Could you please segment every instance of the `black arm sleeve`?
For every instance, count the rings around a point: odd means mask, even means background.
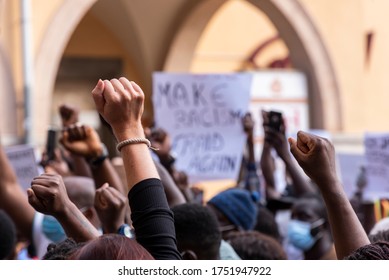
[[[141,181],[132,188],[128,194],[129,203],[132,212],[131,217],[135,231],[136,239],[143,247],[147,249],[154,258],[158,260],[174,260],[181,259],[181,256],[177,249],[173,214],[168,205],[164,189],[160,180],[152,178]]]

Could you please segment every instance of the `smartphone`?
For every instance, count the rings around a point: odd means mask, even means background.
[[[46,152],[47,154],[48,160],[54,160],[55,156],[55,152],[57,136],[57,132],[55,129],[51,128],[49,128],[47,132]]]
[[[274,111],[270,111],[268,115],[269,117],[269,126],[273,129],[277,131],[280,131],[282,122],[282,113],[280,112]]]

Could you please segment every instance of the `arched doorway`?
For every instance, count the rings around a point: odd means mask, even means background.
[[[305,73],[308,78],[308,83],[311,127],[314,128],[326,129],[332,131],[339,131],[342,127],[342,121],[339,92],[337,84],[336,78],[332,64],[321,37],[309,16],[300,3],[296,0],[284,1],[276,0],[270,1],[248,0],[248,2],[263,11],[271,21],[276,28],[280,36],[288,47],[291,61],[295,68]],[[187,72],[190,67],[197,43],[208,23],[215,13],[226,2],[221,0],[215,0],[211,1],[205,1],[198,4],[182,25],[172,43],[172,45],[166,61],[164,70],[174,72]]]
[[[16,95],[14,87],[13,78],[11,68],[7,57],[4,51],[3,46],[1,41],[0,44],[0,105],[0,110],[5,117],[0,119],[0,128],[2,144],[6,145],[10,144],[14,144],[18,141],[17,132],[17,116],[15,108],[16,108]]]

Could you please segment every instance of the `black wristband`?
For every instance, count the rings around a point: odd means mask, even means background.
[[[88,160],[89,165],[93,168],[96,168],[100,166],[108,156],[108,151],[105,145],[105,144],[102,143],[102,146],[103,150],[102,155],[95,157],[92,158]]]

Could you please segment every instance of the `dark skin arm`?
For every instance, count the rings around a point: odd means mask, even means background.
[[[34,178],[31,184],[31,188],[27,190],[29,203],[35,208],[35,210],[45,214],[54,216],[60,223],[64,229],[68,237],[72,237],[76,242],[84,242],[96,238],[100,235],[97,230],[74,204],[70,200],[67,194],[65,186],[61,176],[54,174],[43,174],[35,178]]]
[[[76,155],[84,157],[85,159],[98,157],[103,154],[103,146],[97,133],[91,126],[82,126],[78,125],[62,131],[64,132],[60,141],[67,150]],[[97,188],[107,183],[119,190],[122,194],[126,195],[127,191],[123,185],[120,178],[109,159],[107,158],[96,166],[91,167],[91,171]]]
[[[78,123],[79,119],[79,110],[76,108],[67,104],[62,104],[59,108],[59,113],[61,118],[62,124],[63,129],[67,129],[74,126]],[[84,157],[77,155],[73,153],[67,153],[72,163],[75,175],[79,176],[92,177],[92,174],[87,162],[86,162]]]
[[[96,190],[95,201],[94,205],[100,220],[103,226],[103,233],[117,233],[120,226],[124,224],[126,211],[126,207],[128,204],[127,197],[120,192],[114,188],[109,186],[108,184],[104,184],[102,187]]]
[[[186,203],[186,200],[183,194],[178,187],[171,176],[168,172],[160,163],[154,162],[159,175],[161,179],[168,202],[170,207],[177,205]]]
[[[297,165],[291,156],[286,136],[285,135],[285,126],[283,118],[281,122],[280,131],[277,131],[268,125],[268,117],[265,111],[263,114],[264,118],[265,141],[274,148],[278,155],[283,161],[288,172],[292,180],[293,184],[294,191],[297,196],[303,195],[307,193],[313,193],[314,191],[313,187],[308,182],[300,171]]]
[[[2,146],[0,144],[0,208],[4,209],[14,222],[22,238],[32,241],[32,229],[33,221],[35,213],[34,209],[30,206],[28,202],[27,197],[18,183],[16,175],[6,155]]]
[[[350,254],[357,249],[370,243],[370,242],[347,197],[336,173],[335,152],[333,145],[326,139],[300,131],[297,136],[297,140],[290,138],[289,140],[291,152],[305,172],[318,186],[326,204],[327,211],[338,259],[342,259]]]

